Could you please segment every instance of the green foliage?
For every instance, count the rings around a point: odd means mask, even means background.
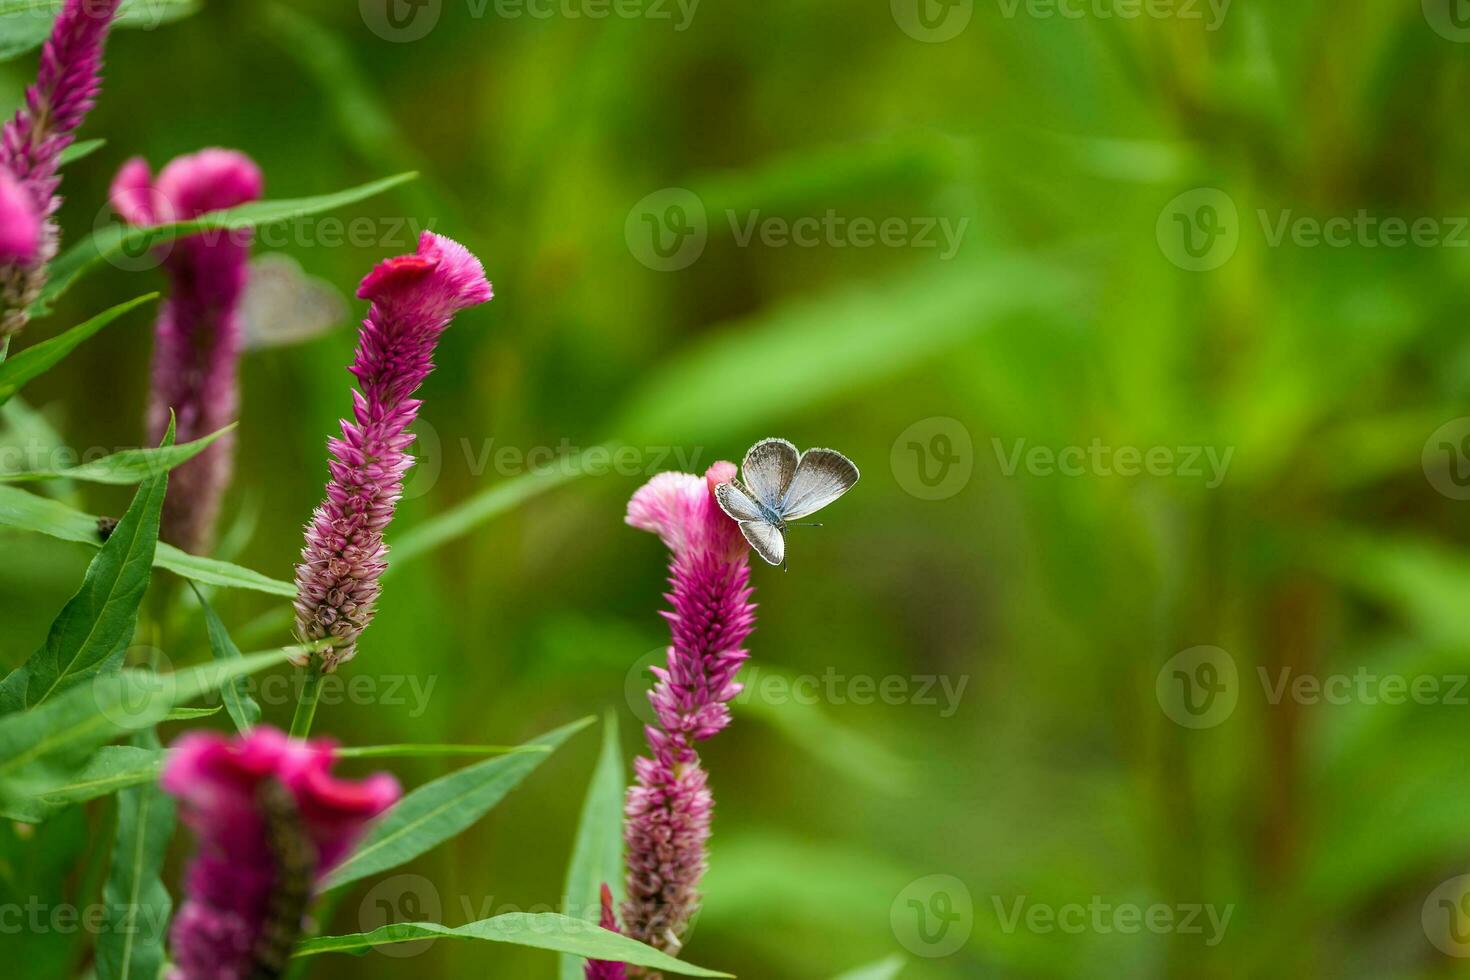
[[[182,445],[124,450],[69,467],[8,473],[0,471],[0,482],[29,482],[58,479],[121,485],[133,484],[172,470],[197,455],[214,442],[237,427],[235,422],[212,434]]]
[[[165,959],[164,944],[173,900],[160,877],[175,822],[175,802],[157,784],[151,783],[119,792],[117,829],[109,873],[103,895],[108,911],[107,928],[99,935],[96,953],[97,980],[152,980],[159,976]],[[135,747],[156,752],[160,749],[155,731],[145,730],[134,736]]]
[[[676,959],[628,938],[573,918],[554,913],[509,913],[457,927],[450,927],[428,922],[392,924],[363,934],[321,937],[308,940],[298,947],[298,957],[330,952],[364,953],[375,946],[433,938],[451,938],[514,944],[590,958],[640,965],[683,976],[727,977],[732,975],[705,969]]]
[[[894,980],[902,971],[906,963],[902,956],[895,955],[878,962],[841,974],[836,980]]]
[[[53,623],[43,646],[24,664],[0,682],[0,714],[33,708],[67,689],[98,674],[119,668],[133,639],[139,611],[150,581],[161,511],[168,481],[165,472],[145,479],[130,506],[90,564],[81,586]],[[172,418],[161,447],[171,449],[175,438]]]
[[[13,58],[40,47],[50,32],[55,15],[63,8],[65,0],[0,0],[0,60]],[[122,0],[115,23],[119,27],[131,27],[151,30],[165,23],[185,17],[200,9],[200,0]]]
[[[25,384],[49,370],[74,350],[77,346],[126,313],[157,298],[158,293],[150,293],[113,307],[55,337],[26,348],[0,363],[0,406],[12,398]]]
[[[216,662],[227,663],[238,661],[242,655],[222,622],[199,588],[191,582],[190,586],[203,612],[211,653]],[[248,733],[261,716],[261,707],[248,692],[239,678],[225,683],[221,690],[223,703],[238,731],[242,733]]]
[[[504,756],[477,763],[430,782],[407,794],[380,820],[353,853],[325,878],[324,888],[335,888],[402,864],[459,834],[491,809],[545,760],[545,753],[527,753]],[[590,717],[549,732],[527,744],[554,749],[571,736],[594,722]]]
[[[562,908],[569,915],[594,923],[599,921],[601,887],[605,884],[612,890],[615,901],[622,892],[623,862],[622,816],[626,781],[616,717],[610,712],[603,717],[603,738],[600,753],[585,796],[567,871]],[[560,957],[559,974],[562,980],[580,980],[584,975],[582,961],[573,955]]]

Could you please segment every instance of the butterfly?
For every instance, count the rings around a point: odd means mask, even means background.
[[[835,450],[818,448],[801,453],[787,439],[769,438],[756,443],[745,455],[741,469],[742,482],[727,482],[716,487],[716,498],[723,511],[737,522],[745,538],[760,557],[772,565],[785,565],[785,530],[791,523],[816,512],[839,498],[859,480],[859,471],[851,461]]]
[[[289,346],[310,340],[350,321],[348,303],[330,283],[305,273],[295,260],[281,253],[269,253],[251,262],[243,302],[244,324],[244,346],[250,350]]]

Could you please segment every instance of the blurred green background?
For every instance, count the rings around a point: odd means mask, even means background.
[[[1470,131],[1463,124],[1470,45],[1456,2],[1112,2],[809,0],[787,4],[632,5],[637,16],[577,17],[597,0],[559,0],[549,17],[467,0],[430,3],[431,30],[409,41],[373,3],[208,1],[195,17],[111,39],[104,93],[83,134],[109,143],[65,174],[67,239],[106,221],[106,183],[133,153],[156,164],[211,144],[243,149],[262,164],[271,198],[316,195],[410,168],[423,179],[334,216],[369,219],[371,241],[340,244],[320,220],[291,225],[271,242],[347,294],[377,259],[412,249],[409,221],[461,239],[483,258],[498,297],[449,330],[424,393],[422,456],[389,544],[502,484],[540,492],[396,563],[351,674],[372,678],[374,694],[320,710],[316,730],[348,742],[518,742],[578,716],[615,709],[629,760],[639,745],[639,659],[662,646],[663,547],[621,523],[625,500],[653,469],[732,458],[767,434],[841,449],[865,475],[816,530],[793,531],[789,573],[758,566],[754,677],[834,677],[809,704],[757,684],[705,756],[718,806],[706,903],[685,951],[690,960],[759,980],[820,980],[898,954],[904,977],[1434,977],[1462,975],[1452,928],[1470,921],[1456,877],[1470,871],[1470,781],[1464,757],[1470,654],[1464,470],[1469,464]],[[226,507],[227,545],[240,563],[286,579],[326,475],[324,441],[347,410],[352,328],[245,360],[237,480]],[[343,933],[382,923],[378,899],[408,910],[436,900],[445,923],[556,904],[598,738],[582,733],[476,827],[410,865],[395,884],[350,888],[329,927]],[[150,317],[131,314],[25,393],[69,447],[137,445],[146,393]],[[3,838],[0,881],[11,895],[95,902],[112,807],[97,804]],[[86,549],[4,531],[0,605],[4,667],[26,658],[86,568]],[[430,948],[313,960],[315,977],[553,977],[551,954],[442,940]],[[165,281],[158,272],[107,269],[21,338],[28,344]],[[635,447],[625,472],[522,482],[518,455],[607,441]],[[247,650],[288,640],[281,602],[232,591],[217,606]],[[1080,905],[1172,909],[1174,927],[1131,929],[1112,911],[1073,930],[1011,913]],[[85,936],[6,936],[38,977],[85,969]],[[1271,696],[1281,678],[1363,676],[1346,697]],[[1175,684],[1216,682],[1226,708],[1181,722]],[[122,511],[126,489],[49,489],[98,514]],[[178,666],[208,657],[198,622],[182,624],[165,653]],[[1436,681],[1429,703],[1384,703],[1387,677]],[[459,763],[414,759],[391,767],[411,787]],[[12,407],[3,439],[21,445],[45,430]],[[6,104],[17,101],[35,59],[4,64]],[[1171,658],[1203,645],[1214,668],[1214,676]],[[815,240],[782,240],[801,218],[825,221]],[[656,244],[694,242],[664,270]],[[894,232],[864,247],[860,219]],[[193,844],[181,835],[172,882]]]

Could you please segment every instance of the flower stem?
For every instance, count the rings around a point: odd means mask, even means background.
[[[304,739],[309,733],[313,721],[324,676],[322,656],[313,652],[306,668],[306,677],[298,695],[298,700],[290,730],[290,737]]]

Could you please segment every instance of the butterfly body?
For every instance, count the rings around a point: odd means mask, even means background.
[[[828,449],[812,449],[802,454],[788,440],[773,438],[757,442],[747,453],[741,467],[742,482],[725,483],[716,488],[716,498],[723,511],[738,523],[743,535],[760,557],[771,565],[785,565],[785,533],[787,528],[831,503],[853,486],[860,479],[857,467],[841,453]]]

